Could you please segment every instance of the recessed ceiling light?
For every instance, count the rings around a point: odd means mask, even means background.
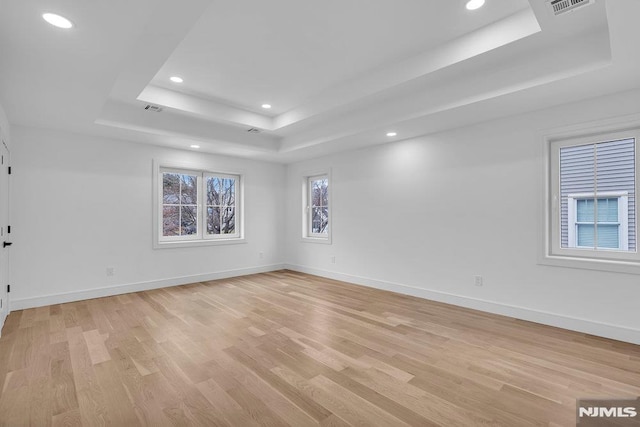
[[[484,5],[485,1],[486,0],[469,0],[466,4],[466,8],[469,10],[474,10],[478,9]]]
[[[172,76],[171,78],[170,76],[170,80],[175,83],[182,83],[184,80],[180,77],[176,76]]]
[[[68,29],[72,28],[73,26],[72,22],[68,19],[62,16],[56,14],[50,13],[44,13],[41,17],[50,24],[59,28]]]
[[[397,136],[397,133],[395,132],[388,132],[386,135],[386,136],[391,137]]]
[[[200,145],[192,144],[194,145],[190,145],[190,148],[196,149],[200,148]]]
[[[269,104],[265,104],[267,103],[263,104],[262,103],[262,108],[266,109],[270,109],[273,107]]]

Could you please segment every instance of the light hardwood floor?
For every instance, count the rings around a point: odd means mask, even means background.
[[[640,346],[633,345],[288,271],[276,272],[12,312],[8,318],[0,342],[0,424],[4,426],[97,426],[101,425],[122,426],[255,426],[259,425],[324,426],[461,426],[490,425],[513,426],[575,426],[575,398],[640,397]]]

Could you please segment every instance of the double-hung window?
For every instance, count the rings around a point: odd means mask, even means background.
[[[583,194],[568,194],[567,199],[567,243],[565,247],[572,248],[597,249],[602,250],[629,250],[629,231],[628,222],[629,218],[628,201],[628,192],[603,192],[598,194],[598,199],[593,193]],[[632,244],[634,242],[632,234]]]
[[[329,173],[305,177],[303,187],[303,238],[311,241],[315,241],[323,243],[330,243],[330,184]]]
[[[241,176],[207,171],[159,167],[156,178],[157,200],[155,210],[155,241],[156,247],[188,246],[194,244],[230,243],[242,240],[241,184]]]
[[[637,130],[595,136],[559,139],[549,143],[549,221],[547,257],[583,261],[597,261],[590,268],[602,267],[609,263],[640,266],[640,258],[637,248],[637,205],[638,183]]]

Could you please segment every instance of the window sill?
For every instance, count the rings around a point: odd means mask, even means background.
[[[302,242],[310,243],[327,244],[332,244],[331,239],[330,237],[323,238],[321,237],[308,237],[304,236],[306,237],[302,237]]]
[[[154,242],[154,249],[160,249],[183,248],[191,247],[214,246],[224,245],[243,244],[247,243],[247,240],[244,238],[232,238],[228,239],[212,239],[208,240],[176,241],[159,241]]]
[[[538,261],[538,265],[543,265],[560,267],[601,271],[629,274],[640,274],[640,261],[607,260],[603,259],[585,258],[571,256],[557,255],[543,255]]]

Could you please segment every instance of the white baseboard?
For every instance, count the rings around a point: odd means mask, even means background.
[[[285,264],[284,268],[295,271],[347,282],[374,288],[390,291],[454,305],[478,310],[565,329],[640,345],[640,330],[617,325],[609,324],[542,311],[463,296],[406,285],[324,270],[299,265]]]
[[[284,264],[274,264],[263,266],[239,269],[163,279],[99,288],[63,293],[53,294],[35,297],[12,300],[10,306],[11,311],[77,301],[135,292],[187,284],[267,272],[279,270],[284,268]]]

